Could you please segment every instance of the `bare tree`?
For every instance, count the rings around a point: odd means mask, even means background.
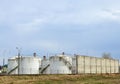
[[[107,59],[114,59],[112,58],[110,53],[103,53],[102,56],[102,58]]]

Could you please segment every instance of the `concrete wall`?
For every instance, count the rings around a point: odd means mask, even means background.
[[[75,70],[77,70],[76,63],[76,57],[73,57],[72,60],[72,73],[75,74],[78,72]]]
[[[76,69],[76,75],[77,74],[90,74],[88,73],[94,74],[109,73],[119,73],[119,61],[118,60],[110,59],[99,58],[95,57],[85,56],[76,56],[76,62],[74,57],[73,66],[74,68],[72,69],[75,71],[74,69]],[[77,63],[74,63],[75,62]],[[75,66],[76,64],[76,67]]]

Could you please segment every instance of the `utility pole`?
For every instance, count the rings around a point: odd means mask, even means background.
[[[21,47],[20,50],[17,46],[16,48],[18,51],[18,76],[20,73],[19,74],[20,71],[20,57]]]
[[[3,74],[5,72],[4,67],[5,69],[5,59],[3,57]]]
[[[4,58],[3,59],[3,67],[2,68],[4,74],[5,72],[5,58],[6,50],[4,50],[3,53]]]

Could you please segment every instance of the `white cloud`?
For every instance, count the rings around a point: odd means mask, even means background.
[[[120,10],[114,9],[107,9],[103,10],[103,11],[101,15],[101,17],[105,19],[112,20],[120,22]]]
[[[51,23],[49,24],[91,24],[98,23],[106,19],[110,20],[117,20],[118,16],[115,16],[119,14],[119,11],[117,11],[113,13],[112,14],[102,10],[102,9],[107,8],[115,8],[116,10],[116,4],[118,5],[116,1],[109,1],[109,3],[111,3],[114,5],[108,4],[107,5],[108,1],[108,0],[106,1],[100,0],[102,1],[94,1],[96,0],[88,1],[90,0],[82,1],[81,0],[79,1],[77,0],[73,2],[74,1],[68,0],[64,1],[66,0],[57,1],[53,0],[51,1],[47,0],[43,1],[42,0],[38,0],[32,1],[34,0],[26,1],[28,0],[24,1],[25,0],[15,1],[13,0],[13,2],[9,1],[5,2],[4,1],[1,3],[8,5],[6,6],[1,4],[0,13],[1,11],[0,17],[1,15],[0,20],[3,21],[10,23],[14,25],[14,23],[19,24],[21,25],[19,26],[25,27],[33,25],[39,25],[35,23],[45,24],[43,23],[39,23],[42,22],[43,22],[45,18],[45,23],[47,24]],[[37,18],[40,18],[40,22],[38,21],[36,23],[35,19]],[[26,22],[28,23],[24,23],[24,21]],[[11,3],[11,4],[8,3],[12,2]],[[22,24],[20,23],[23,22]],[[119,9],[119,6],[118,7]]]
[[[14,28],[15,32],[16,32],[21,35],[29,34],[34,33],[37,31],[41,30],[43,28],[41,26],[46,22],[48,21],[44,18],[40,18],[42,19],[36,18],[38,19],[33,19],[30,23],[30,21],[27,23],[19,24],[19,23],[14,26]]]
[[[48,23],[53,24],[84,24],[85,25],[90,24],[94,24],[104,21],[105,19],[108,20],[106,19],[110,20],[111,19],[112,21],[113,17],[115,20],[116,16],[111,15],[113,14],[109,14],[105,12],[104,12],[101,10],[96,10],[98,11],[94,10],[89,10],[91,11],[80,11],[76,12],[62,13],[53,13],[50,17],[49,15],[45,17],[49,18],[48,19]]]
[[[119,0],[98,0],[100,1],[94,0],[84,0],[86,1],[80,0],[74,0],[76,1],[70,0],[41,0],[15,0],[9,1],[11,0],[4,0],[6,1],[1,1],[0,6],[0,24],[2,24],[1,29],[0,29],[2,33],[1,35],[1,39],[0,39],[5,46],[15,46],[19,43],[21,44],[20,45],[24,46],[29,49],[36,48],[42,48],[49,49],[52,51],[61,48],[61,50],[70,50],[73,52],[72,50],[76,49],[80,51],[83,48],[90,49],[97,45],[98,49],[100,47],[99,44],[106,44],[104,40],[107,39],[111,39],[108,41],[112,42],[112,40],[114,41],[116,40],[118,43],[117,37],[119,32],[115,32],[118,31],[119,25],[116,26],[115,24],[117,22],[120,22],[120,11]],[[12,29],[13,27],[13,30],[7,30],[11,28]],[[5,30],[2,32],[3,28]],[[90,45],[90,41],[91,43],[93,45]],[[113,25],[112,22],[115,22]],[[114,40],[113,39],[116,37],[116,39]],[[117,27],[113,28],[115,26]],[[107,34],[107,36],[104,35]],[[113,26],[112,28],[111,25]],[[89,39],[89,44],[88,42]]]
[[[52,51],[56,51],[56,48],[57,50],[60,46],[57,42],[52,40],[53,41],[49,40],[34,40],[30,42],[30,46],[34,47],[32,48],[36,47],[34,48],[38,47],[40,49]],[[28,45],[29,47],[29,44]]]

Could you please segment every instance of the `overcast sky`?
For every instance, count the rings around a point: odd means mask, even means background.
[[[115,58],[119,58],[120,52],[120,0],[0,0],[0,53],[1,57],[0,62],[4,58],[12,57],[13,56],[17,54],[16,46],[17,47],[21,48],[21,53],[24,55],[32,55],[33,52],[35,52],[40,56],[44,55],[60,53],[64,51],[65,52],[69,54],[81,54],[93,56],[101,56],[103,52],[107,52],[112,54],[111,55]]]

